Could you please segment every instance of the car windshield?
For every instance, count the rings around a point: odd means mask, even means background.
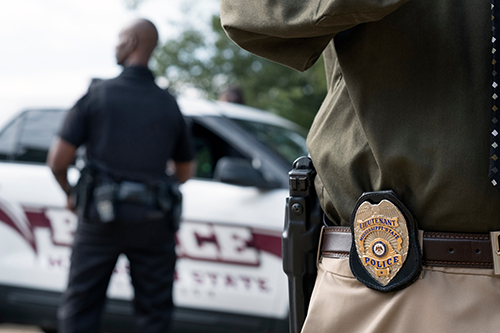
[[[248,132],[260,142],[274,151],[291,164],[299,157],[308,155],[306,144],[305,134],[303,134],[288,128],[265,123],[238,119],[231,119]]]
[[[41,163],[45,163],[48,150],[56,133],[59,129],[66,113],[66,110],[31,110],[23,113],[8,125],[4,130],[0,132],[0,160],[11,160]]]

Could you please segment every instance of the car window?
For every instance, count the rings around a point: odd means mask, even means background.
[[[17,140],[18,142],[19,133],[23,117],[17,117],[14,121],[7,125],[7,126],[0,134],[0,160],[5,160],[12,159],[15,154],[16,147]]]
[[[271,149],[276,153],[283,157],[285,160],[291,164],[299,157],[308,155],[305,136],[303,134],[284,127],[264,123],[238,119],[231,119],[236,123],[243,128],[260,142]]]
[[[66,111],[62,110],[32,110],[25,112],[7,127],[0,135],[0,159],[9,160],[39,163],[45,163],[48,151],[53,140],[63,121]]]
[[[201,124],[194,122],[192,126],[192,131],[196,154],[197,167],[196,174],[196,178],[213,179],[215,167],[220,158],[229,156],[232,157],[238,157],[245,158],[245,156],[243,155],[224,140]]]

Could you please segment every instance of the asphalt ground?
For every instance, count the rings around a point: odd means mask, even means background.
[[[34,326],[15,325],[11,324],[0,324],[0,332],[3,333],[42,333],[42,332],[38,327]]]

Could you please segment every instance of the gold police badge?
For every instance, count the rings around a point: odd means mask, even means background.
[[[358,256],[364,268],[371,276],[374,279],[383,286],[386,286],[396,275],[403,265],[408,255],[409,243],[409,235],[406,221],[400,210],[391,202],[385,199],[376,204],[372,204],[365,200],[358,208],[355,214],[353,224],[354,241]]]

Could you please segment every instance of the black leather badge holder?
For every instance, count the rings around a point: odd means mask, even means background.
[[[357,279],[368,287],[383,292],[391,292],[405,288],[417,280],[422,270],[422,257],[417,235],[418,235],[417,225],[407,208],[402,204],[393,191],[365,192],[357,202],[350,219],[350,225],[352,236],[352,242],[349,259],[352,272]]]

